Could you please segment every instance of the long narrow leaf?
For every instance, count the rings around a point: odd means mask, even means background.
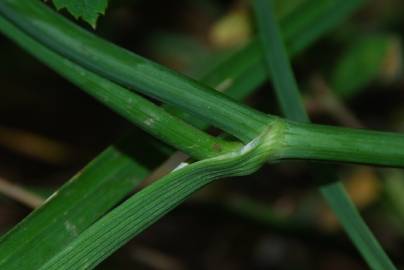
[[[276,138],[282,128],[281,122],[275,123],[266,131],[240,150],[197,162],[175,171],[134,195],[97,222],[70,244],[60,253],[52,259],[40,269],[46,270],[91,269],[133,237],[141,232],[196,191],[216,179],[231,176],[239,176],[249,174],[258,169],[268,158],[276,145]]]
[[[146,170],[125,153],[125,149],[119,149],[115,147],[110,147],[89,164],[85,169],[54,194],[44,205],[18,225],[0,240],[0,269],[38,269],[46,258],[58,252],[69,242],[76,238],[80,233],[114,206],[136,186],[146,175]],[[46,252],[39,252],[41,250]]]
[[[292,73],[290,64],[285,47],[280,41],[281,37],[280,31],[277,24],[275,24],[274,14],[271,10],[271,3],[267,0],[259,0],[254,2],[255,6],[255,11],[257,22],[259,29],[259,35],[265,59],[271,75],[273,84],[281,109],[286,118],[294,121],[305,122],[309,122],[309,119],[304,108],[304,106],[298,90],[297,83]]]
[[[336,182],[322,187],[321,192],[327,200],[327,202],[335,214],[349,236],[356,246],[359,251],[366,261],[371,269],[378,270],[395,270],[396,268],[393,264],[390,259],[384,251],[380,244],[374,236],[369,228],[363,220],[360,214],[348,195],[340,182]]]
[[[271,1],[265,0],[255,0],[254,5],[263,48],[264,47],[268,64],[273,77],[278,98],[281,102],[281,107],[285,115],[293,120],[304,122],[310,121],[300,100],[299,91],[286,55],[280,34],[273,16]],[[344,227],[344,228],[359,251],[372,269],[379,270],[396,269],[362,218],[349,197],[341,183],[336,183],[322,187],[321,192],[336,215]]]

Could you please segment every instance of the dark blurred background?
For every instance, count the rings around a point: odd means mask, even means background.
[[[324,179],[310,170],[307,162],[287,162],[265,167],[252,176],[227,180],[204,189],[127,245],[101,265],[97,269],[227,269],[368,269],[315,189]],[[0,230],[3,234],[30,212],[32,206],[59,187],[104,149],[132,129],[139,133],[139,139],[154,143],[125,120],[75,87],[0,35]],[[402,44],[404,25],[402,14],[404,2],[400,0],[369,0],[355,15],[302,52],[293,62],[300,86],[304,91],[306,105],[316,123],[400,132],[404,130],[404,92],[402,70]],[[214,61],[233,49],[247,43],[255,31],[249,1],[237,0],[221,0],[138,1],[113,0],[106,15],[100,19],[97,34],[137,53],[191,76],[203,73]],[[334,165],[336,169],[330,177],[343,179],[351,196],[385,249],[399,268],[404,265],[402,254],[404,250],[404,171],[348,165]],[[244,102],[267,113],[279,114],[270,84],[265,84]],[[303,3],[315,0],[283,0],[277,2],[278,16],[286,16]],[[152,160],[155,154],[145,151],[140,158]],[[6,194],[17,187],[29,193]],[[152,161],[149,165],[152,170],[156,165]],[[92,31],[85,23],[78,23]]]

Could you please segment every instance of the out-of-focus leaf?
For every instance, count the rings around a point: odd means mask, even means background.
[[[384,77],[382,78],[392,77],[391,73],[396,73],[399,65],[396,57],[392,57],[391,54],[397,55],[400,50],[400,47],[397,42],[396,38],[386,35],[375,34],[368,36],[359,38],[355,43],[346,50],[340,58],[335,67],[332,73],[331,83],[337,94],[344,98],[349,98],[356,94],[365,86],[377,78]]]
[[[311,0],[290,0],[286,1],[282,0],[277,0],[279,1],[274,1],[274,9],[275,15],[277,19],[282,18],[283,18],[290,15],[303,5]]]

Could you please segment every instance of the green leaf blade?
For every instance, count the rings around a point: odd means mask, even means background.
[[[339,182],[321,187],[321,193],[327,198],[327,202],[333,210],[352,240],[357,245],[357,249],[366,260],[370,268],[374,270],[397,270],[377,240],[373,235],[369,228],[363,220],[360,214],[348,195],[343,185]]]
[[[68,246],[40,269],[47,270],[92,269],[108,256],[132,238],[141,232],[182,202],[193,193],[215,180],[231,176],[241,176],[250,174],[260,168],[277,148],[277,141],[275,137],[280,135],[284,127],[282,121],[275,122],[249,144],[232,152],[196,162],[174,171],[140,191],[110,212],[78,237]]]
[[[284,115],[291,120],[302,122],[309,122],[309,119],[307,115],[297,87],[297,83],[291,71],[291,67],[286,50],[281,41],[282,40],[279,28],[275,21],[273,12],[269,12],[272,10],[271,1],[263,0],[258,0],[253,2],[258,26],[260,28],[259,33],[261,44],[269,71],[272,76],[275,92]]]
[[[38,269],[50,257],[54,256],[66,245],[127,195],[147,174],[145,169],[115,147],[110,147],[89,164],[81,174],[80,173],[59,190],[41,207],[21,222],[4,236],[0,239],[0,268],[9,270],[16,269]],[[25,255],[21,261],[21,254]]]
[[[263,0],[255,0],[254,5],[257,22],[262,44],[268,67],[274,81],[275,90],[283,112],[289,119],[305,123],[311,122],[300,99],[299,89],[295,80],[291,66],[288,62],[286,51],[275,20],[273,14],[271,3],[273,1]],[[378,270],[394,270],[396,269],[391,261],[382,248],[361,216],[340,182],[337,182],[321,188],[322,194],[342,225],[352,241],[368,264],[371,269]],[[318,144],[318,140],[312,140],[314,145]],[[323,138],[324,134],[322,132],[318,138]],[[350,151],[353,146],[358,145],[354,143],[350,147]],[[302,138],[308,134],[297,137]],[[302,150],[303,156],[306,151]]]

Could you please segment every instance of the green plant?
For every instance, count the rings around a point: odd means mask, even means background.
[[[307,123],[311,121],[304,108],[290,65],[288,61],[286,52],[281,42],[281,36],[273,15],[271,3],[264,0],[257,0],[255,3],[255,9],[257,16],[257,23],[260,29],[260,36],[269,68],[274,79],[274,85],[283,113],[290,119]],[[393,265],[358,213],[346,192],[343,186],[339,181],[322,187],[321,192],[336,215],[345,228],[349,236],[367,261],[370,267],[374,269],[396,269]]]
[[[1,239],[0,265],[5,269],[91,269],[125,243],[179,204],[194,192],[216,179],[229,176],[250,174],[267,162],[277,162],[289,159],[303,159],[358,163],[396,167],[404,167],[404,140],[401,134],[349,129],[295,122],[309,122],[299,98],[299,94],[277,29],[266,1],[257,1],[257,16],[262,28],[260,41],[254,41],[217,67],[203,79],[203,84],[120,48],[80,28],[36,1],[3,0],[0,4],[0,30],[26,50],[86,92],[152,135],[189,155],[195,162],[181,167],[118,204],[149,173],[149,169],[135,161],[128,153],[133,140],[130,136],[120,143],[109,148],[92,162],[84,171],[69,182],[40,208],[34,212]],[[343,2],[339,1],[313,1],[297,12],[301,18],[301,24],[296,24],[297,18],[285,23],[285,38],[292,54],[297,52],[352,12],[362,1]],[[395,269],[366,227],[339,184],[324,188],[323,192],[358,248],[373,269]],[[234,98],[243,98],[266,79],[268,73],[273,79],[278,98],[285,115],[293,121],[267,115],[237,102],[212,89],[225,81],[230,82],[225,92]],[[209,125],[214,126],[239,140],[216,138],[201,130]],[[139,95],[138,92],[173,106],[169,109],[161,108]],[[264,58],[271,69],[267,73]],[[264,29],[267,18],[270,29]],[[99,193],[105,193],[104,198],[98,198]],[[198,123],[196,127],[186,122]],[[78,223],[75,217],[83,217]],[[24,254],[24,260],[17,259]]]

